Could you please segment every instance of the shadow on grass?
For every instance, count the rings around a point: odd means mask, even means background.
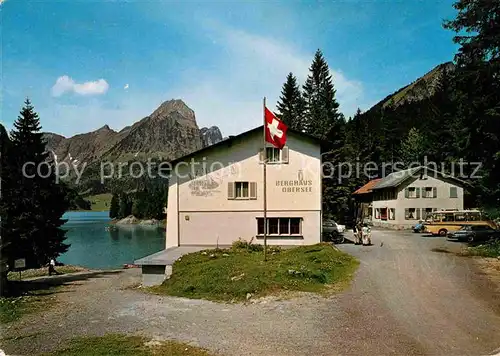
[[[13,281],[9,281],[8,286],[8,297],[16,297],[27,294],[48,295],[54,293],[53,288],[63,286],[73,282],[88,280],[94,278],[103,278],[107,276],[121,273],[124,271],[118,270],[114,270],[112,271],[92,271],[80,273],[42,277],[38,277],[30,280]],[[56,292],[62,292],[61,290]]]

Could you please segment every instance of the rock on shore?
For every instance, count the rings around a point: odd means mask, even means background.
[[[123,219],[117,220],[113,222],[114,224],[123,225],[129,225],[133,224],[142,225],[160,225],[164,223],[164,221],[153,219],[151,219],[141,220],[132,215],[129,216]]]

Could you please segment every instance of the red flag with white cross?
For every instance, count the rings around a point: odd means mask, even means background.
[[[288,126],[280,120],[266,107],[265,110],[265,125],[266,141],[272,144],[276,147],[281,149],[285,146],[287,138],[287,132]]]

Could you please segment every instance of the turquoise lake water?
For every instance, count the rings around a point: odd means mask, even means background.
[[[67,231],[65,243],[71,244],[68,251],[56,260],[65,264],[79,265],[90,268],[118,268],[137,259],[164,249],[165,245],[165,229],[156,227],[132,225],[118,227],[116,231],[107,231],[106,228],[109,224],[109,212],[68,212],[62,217],[68,220],[63,227]]]

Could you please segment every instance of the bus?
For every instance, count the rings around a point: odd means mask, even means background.
[[[433,235],[446,236],[448,232],[458,230],[464,225],[487,225],[495,229],[499,228],[494,222],[489,219],[479,210],[472,209],[470,210],[447,210],[435,211],[430,214],[430,218],[424,223],[425,228],[425,232],[430,233]]]

